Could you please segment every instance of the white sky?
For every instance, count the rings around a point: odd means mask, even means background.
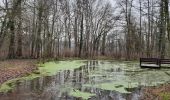
[[[107,0],[111,2],[112,6],[114,6],[116,2],[116,0]]]

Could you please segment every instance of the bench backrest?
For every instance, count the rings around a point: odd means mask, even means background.
[[[170,59],[166,59],[152,58],[140,58],[140,63],[144,62],[142,63],[153,64],[170,64]]]
[[[162,65],[163,64],[170,64],[170,59],[160,59]]]
[[[143,62],[156,62],[160,60],[157,58],[140,58],[140,61]]]
[[[142,62],[146,64],[153,64],[160,65],[160,59],[156,58],[140,58],[140,64],[141,66]]]

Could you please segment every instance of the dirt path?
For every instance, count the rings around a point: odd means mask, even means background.
[[[30,73],[34,70],[38,68],[35,66],[36,61],[34,60],[7,60],[5,61],[0,61],[0,84],[1,84],[6,81],[11,79],[20,77]]]

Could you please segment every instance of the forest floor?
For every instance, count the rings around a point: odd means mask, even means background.
[[[146,87],[143,91],[144,94],[143,95],[142,100],[170,100],[170,84],[164,84],[159,86],[153,87]]]
[[[1,84],[6,81],[12,79],[21,77],[26,75],[32,72],[37,69],[36,65],[34,64],[36,64],[36,60],[7,60],[3,61],[0,61],[0,84]]]

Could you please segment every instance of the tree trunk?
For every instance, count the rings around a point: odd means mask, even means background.
[[[12,19],[9,21],[10,33],[11,31],[10,40],[9,50],[8,57],[10,59],[14,59],[15,57],[15,34],[14,29],[15,31],[14,21]]]
[[[36,58],[39,58],[40,57],[40,51],[41,51],[41,28],[42,28],[42,10],[43,8],[42,8],[42,4],[40,3],[39,7],[40,6],[38,10],[40,10],[38,11],[38,31],[37,31],[37,38],[36,38]],[[41,2],[41,1],[40,1]]]
[[[15,18],[17,13],[16,9],[18,9],[18,6],[21,5],[22,0],[16,0],[18,1],[14,1],[13,6],[11,13],[11,16],[9,18],[9,22],[8,23],[11,34],[10,35],[10,43],[9,47],[8,58],[12,59],[16,57],[15,50]]]
[[[21,9],[21,3],[19,6],[18,13],[18,17],[19,21],[18,26],[18,31],[17,36],[18,34],[18,39],[17,44],[18,44],[17,48],[17,52],[15,53],[17,53],[17,57],[22,57],[22,21],[21,16],[22,10],[21,12],[22,7]]]
[[[102,43],[102,52],[101,53],[104,57],[105,53],[105,51],[106,45],[105,47],[106,43],[106,39],[107,33],[105,33],[103,34]]]
[[[147,57],[150,57],[150,0],[148,0],[148,27],[147,40]]]
[[[81,26],[80,38],[80,42],[79,53],[79,57],[81,57],[81,55],[83,44],[83,23],[84,17],[83,19],[83,15],[82,13]]]
[[[160,10],[160,24],[159,28],[160,30],[159,43],[159,47],[160,57],[163,58],[164,58],[165,54],[165,21],[164,8],[164,0],[161,0],[160,7],[161,7]]]

